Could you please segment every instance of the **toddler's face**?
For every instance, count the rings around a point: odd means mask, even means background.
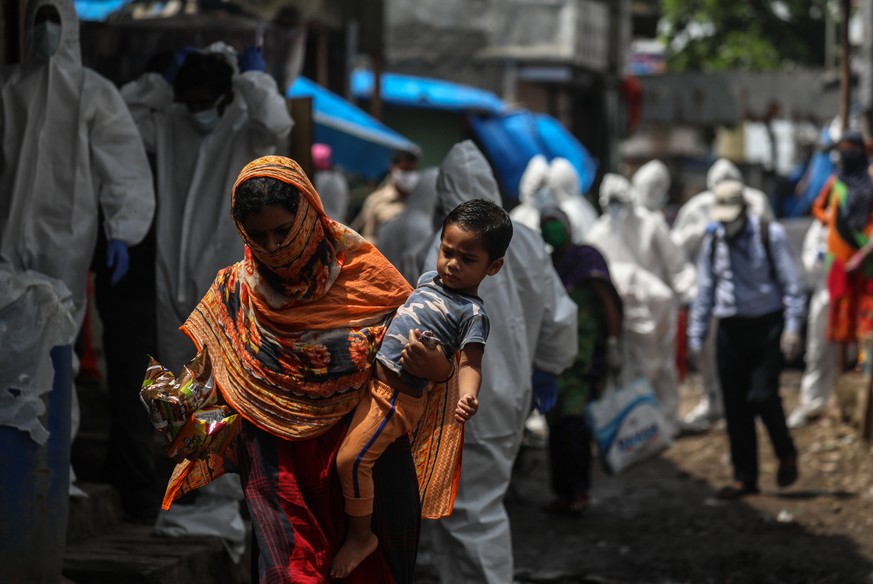
[[[476,233],[464,229],[455,224],[448,224],[443,232],[437,263],[437,271],[440,279],[446,287],[466,294],[477,295],[479,283],[487,276],[495,274],[502,265],[504,259],[500,258],[492,262],[479,237]]]

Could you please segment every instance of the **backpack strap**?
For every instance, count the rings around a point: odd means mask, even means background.
[[[710,256],[709,258],[710,262],[710,266],[714,277],[715,273],[714,267],[717,250],[717,246],[720,239],[718,236],[718,232],[715,231],[710,235],[711,239]]]
[[[773,260],[770,241],[770,221],[762,216],[759,220],[759,235],[761,239],[762,246],[765,252],[769,268],[769,274],[771,279],[775,281],[777,276],[774,259]]]

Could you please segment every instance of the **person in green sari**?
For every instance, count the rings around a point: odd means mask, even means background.
[[[585,408],[590,401],[600,396],[608,376],[617,374],[623,364],[620,340],[622,327],[622,302],[610,278],[606,260],[594,246],[573,244],[569,220],[559,208],[547,208],[542,213],[540,223],[543,239],[552,249],[551,255],[554,266],[570,297],[578,306],[577,332],[579,348],[574,363],[558,377],[558,397],[555,405],[546,415],[549,428],[549,451],[551,474],[551,485],[555,498],[546,508],[551,512],[577,514],[588,508],[591,468],[591,429],[585,416]]]

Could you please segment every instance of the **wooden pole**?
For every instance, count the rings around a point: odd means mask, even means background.
[[[384,65],[381,52],[372,54],[371,58],[373,74],[373,87],[370,107],[372,116],[378,120],[382,121],[382,113],[383,105],[381,85],[382,85],[382,76]]]
[[[851,14],[851,0],[841,0],[840,39],[841,52],[840,67],[840,114],[841,128],[845,131],[849,125],[849,116],[851,99],[850,78],[850,68],[849,59],[850,55],[849,36],[849,21]]]

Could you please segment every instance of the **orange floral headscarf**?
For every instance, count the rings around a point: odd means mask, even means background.
[[[244,260],[219,272],[212,286],[182,328],[201,350],[207,348],[215,371],[216,385],[228,404],[253,423],[267,431],[286,439],[305,439],[322,433],[356,406],[385,330],[385,321],[406,298],[411,290],[400,274],[370,243],[348,228],[329,219],[314,188],[297,163],[281,156],[266,156],[253,161],[242,170],[234,186],[234,201],[239,186],[249,179],[267,177],[293,186],[300,195],[293,228],[277,251],[270,253],[252,242],[239,221],[237,227],[246,247]]]

